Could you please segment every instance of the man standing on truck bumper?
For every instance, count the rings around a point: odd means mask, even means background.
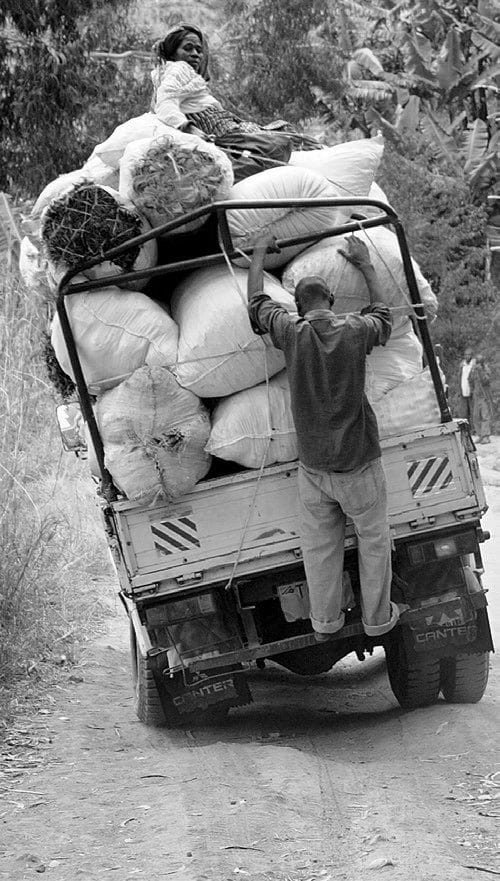
[[[297,437],[299,460],[298,484],[301,538],[305,571],[309,589],[312,625],[318,641],[326,640],[345,625],[342,585],[346,515],[352,519],[358,540],[362,624],[367,635],[378,636],[390,631],[398,621],[398,607],[390,601],[391,573],[391,552],[385,475],[383,470],[376,417],[365,395],[365,358],[375,345],[385,345],[390,336],[392,324],[389,308],[382,302],[381,290],[366,246],[353,236],[348,239],[344,257],[362,272],[369,290],[370,304],[360,314],[352,313],[340,319],[332,311],[334,299],[324,280],[318,277],[300,279],[295,291],[299,320],[263,293],[263,266],[267,249],[276,250],[275,240],[267,233],[257,238],[248,277],[248,308],[253,329],[256,334],[269,333],[274,345],[284,353],[291,394],[291,405]]]

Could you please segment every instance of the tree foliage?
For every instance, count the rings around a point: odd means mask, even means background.
[[[264,120],[268,121],[279,116],[296,122],[309,115],[316,102],[314,91],[316,87],[333,87],[337,98],[341,96],[340,72],[341,68],[336,51],[338,36],[330,11],[328,0],[290,0],[278,3],[273,0],[261,0],[257,3],[244,3],[239,0],[227,0],[225,11],[230,21],[225,31],[225,51],[231,58],[231,73],[228,78],[233,99]]]
[[[0,17],[0,76],[3,86],[0,92],[0,142],[3,158],[0,174],[0,188],[18,196],[33,195],[58,174],[79,167],[91,152],[96,142],[107,136],[118,122],[147,109],[149,86],[145,72],[138,76],[132,65],[127,69],[121,69],[105,58],[96,58],[91,54],[94,49],[119,50],[138,41],[127,25],[126,6],[119,0],[109,0],[103,5],[93,0],[41,0],[33,3],[27,0],[4,0]]]

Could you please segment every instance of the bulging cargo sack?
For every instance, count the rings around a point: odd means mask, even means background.
[[[155,138],[135,141],[127,146],[120,163],[120,192],[125,198],[130,199],[154,227],[179,219],[185,214],[216,201],[228,198],[234,178],[231,163],[227,156],[213,144],[195,136],[182,133],[168,126],[167,133]],[[203,218],[184,225],[177,230],[182,232],[199,227],[203,222]]]
[[[217,404],[212,414],[212,426],[206,450],[221,459],[235,462],[248,468],[258,468],[280,462],[292,461],[297,458],[297,448],[296,435],[290,405],[290,392],[286,371],[282,371],[267,383],[263,383],[223,399]]]
[[[384,140],[379,133],[376,137],[351,141],[318,150],[302,151],[296,151],[291,154],[289,165],[310,169],[322,175],[332,182],[339,190],[338,196],[357,197],[367,196],[381,161],[384,149]]]
[[[423,368],[423,348],[408,319],[406,325],[392,334],[385,346],[375,346],[366,359],[366,374],[365,391],[371,403],[377,400],[396,386],[421,372]]]
[[[268,335],[258,336],[252,330],[248,316],[246,291],[248,271],[237,268],[230,269],[223,265],[196,271],[188,276],[176,289],[170,303],[172,315],[179,327],[178,362],[174,370],[179,383],[202,397],[217,397],[224,396],[259,383],[267,376],[271,376],[285,367],[283,353],[273,346]],[[266,276],[264,280],[264,292],[292,313],[296,309],[294,300],[273,277]]]
[[[30,214],[31,220],[40,220],[43,210],[55,200],[63,196],[69,192],[75,187],[89,181],[81,169],[78,169],[61,175],[48,183],[41,192],[35,202]]]
[[[92,154],[85,164],[80,168],[59,176],[47,184],[39,195],[30,213],[30,220],[40,220],[43,211],[51,202],[67,193],[76,186],[87,183],[93,183],[110,187],[117,190],[119,180],[117,171],[103,163],[100,159]]]
[[[230,396],[218,402],[212,414],[212,428],[206,449],[216,457],[234,462],[249,468],[259,468],[264,465],[297,459],[297,443],[290,402],[290,392],[286,370],[282,372],[269,381]],[[385,437],[402,434],[413,429],[439,423],[440,415],[432,382],[427,368],[395,386],[387,393],[371,403],[377,418],[380,436]],[[381,358],[385,350],[380,346]]]
[[[102,161],[99,156],[93,153],[83,165],[81,170],[85,177],[89,181],[102,186],[107,186],[117,191],[119,186],[119,172],[117,168],[113,168]]]
[[[227,218],[234,246],[243,249],[251,246],[256,234],[266,230],[278,239],[297,237],[323,231],[345,221],[351,213],[350,208],[326,207],[295,208],[288,206],[277,208],[240,208],[227,210]],[[255,200],[321,198],[337,198],[344,194],[341,189],[317,173],[308,169],[286,166],[281,168],[273,168],[255,175],[234,185],[229,196],[234,200]],[[286,247],[277,254],[266,254],[265,269],[273,269],[284,265],[307,247],[307,243]],[[249,266],[245,257],[237,260],[238,265]]]
[[[104,393],[97,403],[95,411],[104,446],[105,466],[110,472],[116,485],[129,499],[147,504],[164,499],[176,499],[190,491],[209,470],[211,457],[204,449],[210,430],[209,413],[194,394],[181,388],[168,370],[157,367],[142,367],[117,387]]]
[[[334,312],[339,315],[359,311],[369,304],[369,294],[363,275],[339,253],[340,249],[347,250],[344,236],[324,240],[304,251],[290,262],[284,273],[282,283],[292,293],[300,279],[314,275],[324,279],[335,297]],[[367,246],[383,292],[384,302],[391,307],[394,330],[402,327],[413,310],[411,303],[396,235],[383,226],[355,233]],[[419,292],[428,317],[434,317],[437,310],[437,299],[415,260],[412,260]]]
[[[127,146],[134,141],[150,138],[154,138],[171,130],[159,118],[155,113],[148,112],[137,117],[132,118],[117,126],[109,137],[94,148],[91,157],[98,157],[102,162],[116,170],[119,170],[120,161]]]
[[[369,198],[385,203],[391,207],[389,200],[386,194],[376,182],[373,182],[368,194]],[[377,216],[381,213],[380,209],[370,206],[364,206],[355,210],[367,217]]]
[[[404,382],[399,384],[377,400],[372,403],[373,408],[376,415],[381,438],[396,436],[400,434],[438,424],[441,417],[432,380],[429,369],[427,368]]]
[[[55,287],[66,272],[85,260],[89,260],[149,230],[149,225],[133,205],[113,189],[93,184],[78,184],[53,201],[43,210],[41,218],[41,238],[44,253],[49,263],[49,271]],[[154,267],[157,260],[157,242],[152,239],[119,256],[115,260],[102,262],[84,272],[85,276],[91,279]],[[140,280],[133,283],[140,290],[148,280]]]
[[[175,364],[177,353],[178,329],[165,306],[158,304],[142,293],[121,289],[117,287],[110,287],[97,291],[66,296],[65,302],[85,380],[94,395],[119,384],[142,365],[171,367]],[[52,323],[51,340],[57,360],[66,374],[75,379],[67,351],[57,312]]]

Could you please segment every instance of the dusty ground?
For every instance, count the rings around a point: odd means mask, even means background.
[[[260,881],[366,881],[377,877],[405,881],[469,881],[500,875],[500,788],[498,656],[492,657],[492,674],[486,695],[478,705],[454,706],[441,701],[431,708],[407,712],[399,708],[389,688],[382,654],[361,664],[348,659],[328,674],[304,680],[273,665],[249,675],[255,703],[234,712],[223,726],[173,732],[145,728],[134,717],[131,694],[126,623],[118,604],[108,632],[80,668],[64,671],[48,691],[40,692],[38,709],[16,723],[0,756],[0,878],[22,881],[44,874],[57,881],[117,878],[128,881],[136,878],[223,881],[240,877]],[[491,618],[500,643],[500,487],[495,485],[496,448],[481,451],[481,460],[492,477],[487,491],[490,508],[484,524],[496,537],[484,547]]]

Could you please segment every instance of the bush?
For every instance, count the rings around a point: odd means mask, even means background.
[[[0,518],[0,709],[3,716],[12,705],[21,681],[40,674],[41,669],[56,662],[72,663],[102,601],[92,583],[111,578],[105,541],[94,525],[95,518],[92,485],[83,468],[66,467],[56,426],[54,396],[45,379],[41,351],[41,331],[44,319],[44,305],[29,295],[3,267],[0,296],[0,496],[2,503]]]

